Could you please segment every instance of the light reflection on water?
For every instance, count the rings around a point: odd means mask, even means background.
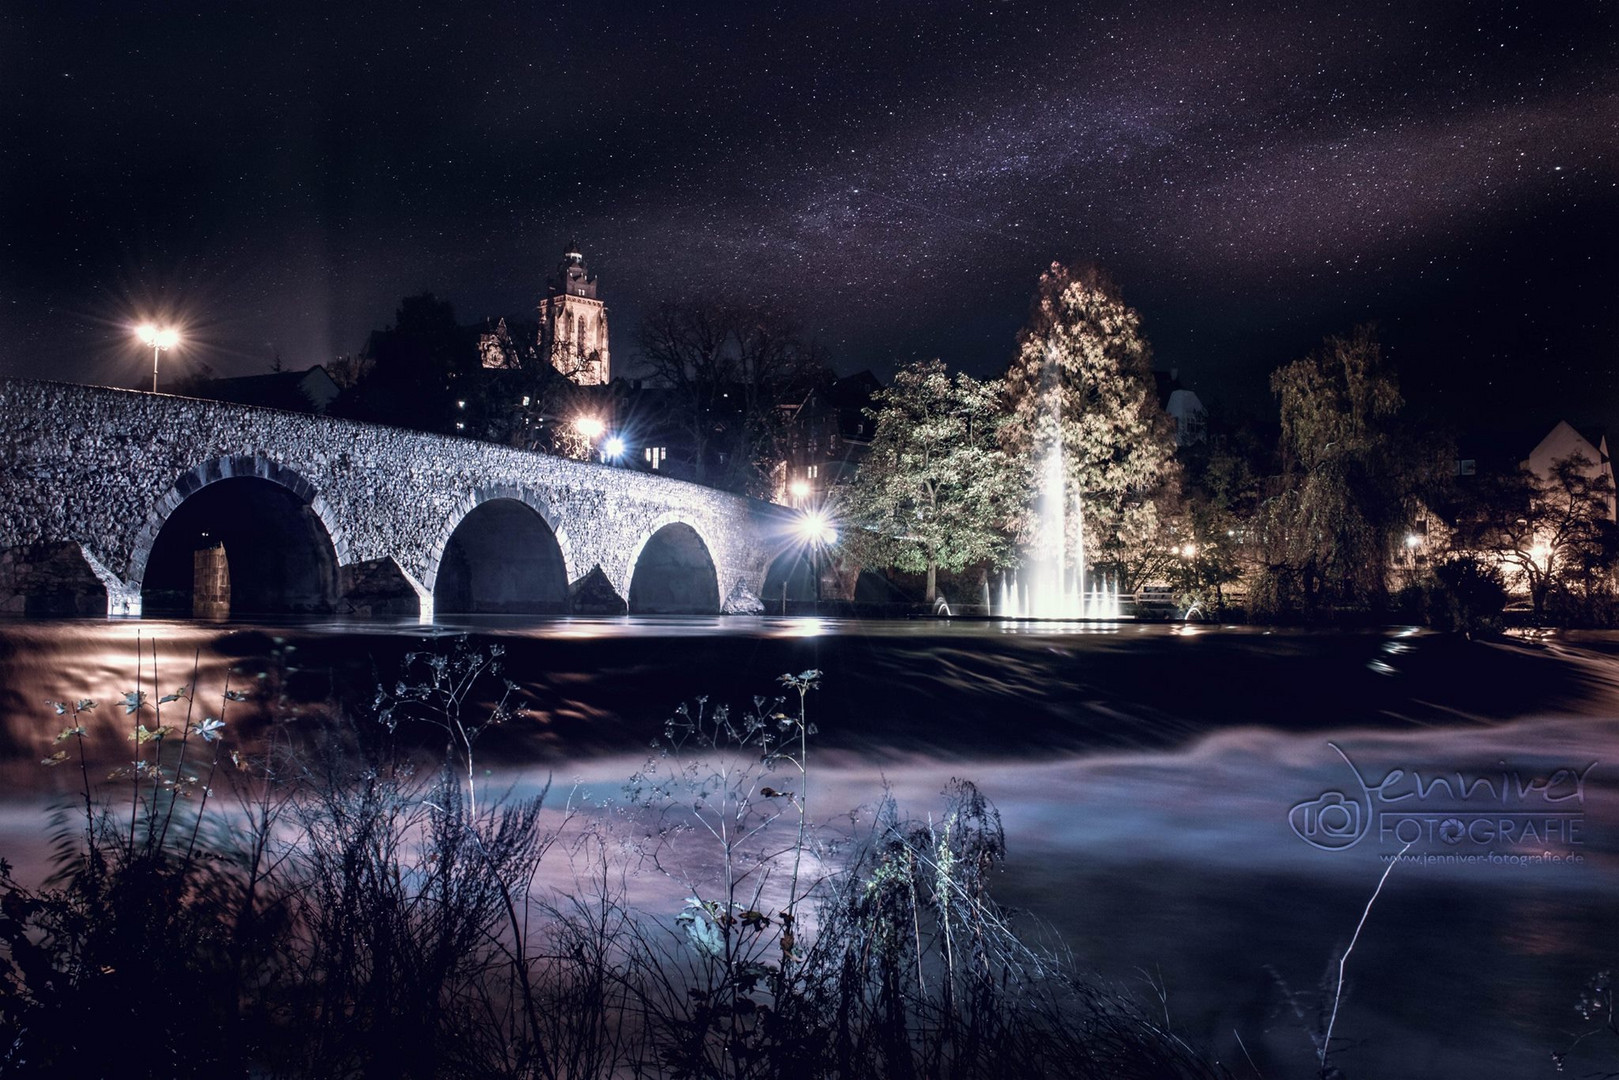
[[[0,688],[7,706],[1,771],[13,794],[0,808],[1,853],[20,866],[42,866],[47,853],[40,806],[70,781],[35,765],[48,721],[36,704],[46,698],[112,697],[132,687],[136,640],[159,639],[161,689],[186,681],[199,649],[204,698],[233,679],[290,687],[299,712],[350,682],[363,684],[421,638],[475,630],[506,642],[511,672],[537,702],[529,727],[490,749],[490,787],[529,791],[554,775],[558,801],[572,791],[582,825],[626,821],[614,804],[672,703],[698,690],[742,700],[784,671],[823,667],[827,686],[810,700],[824,734],[813,772],[816,814],[847,828],[846,810],[874,805],[886,785],[909,813],[938,812],[940,792],[953,775],[973,779],[1002,811],[1011,852],[1000,895],[1059,931],[1087,967],[1152,999],[1162,985],[1174,1026],[1229,1062],[1243,1062],[1234,1031],[1265,1076],[1310,1075],[1310,1040],[1284,1005],[1279,985],[1306,996],[1350,934],[1383,866],[1375,837],[1336,853],[1309,847],[1289,830],[1289,808],[1351,781],[1329,738],[1374,779],[1395,769],[1478,773],[1507,765],[1530,772],[1596,763],[1583,796],[1583,866],[1401,865],[1393,871],[1351,961],[1352,988],[1338,1030],[1357,1045],[1338,1060],[1349,1076],[1504,1077],[1540,1075],[1580,1024],[1572,1008],[1586,977],[1619,959],[1619,638],[1566,634],[1509,645],[1466,646],[1420,634],[1314,634],[1135,624],[1010,624],[930,620],[862,625],[828,618],[470,621],[437,626],[309,623],[257,629],[176,623],[10,624],[0,628]],[[633,898],[668,915],[681,902],[679,883],[647,873],[625,879]],[[108,714],[96,748],[111,762],[125,751],[121,720]],[[265,659],[278,637],[291,646],[296,678],[282,679]],[[557,888],[576,888],[573,868],[558,854],[549,871]]]

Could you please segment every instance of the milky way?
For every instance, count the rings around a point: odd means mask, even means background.
[[[332,3],[224,13],[170,5],[55,5],[1,14],[0,371],[136,383],[141,368],[123,330],[136,308],[170,305],[195,328],[187,361],[234,373],[311,363],[358,349],[406,293],[430,289],[453,300],[464,320],[526,311],[567,239],[584,244],[615,316],[615,356],[629,358],[638,314],[660,298],[702,293],[770,300],[795,308],[845,371],[937,354],[984,375],[1004,365],[1039,271],[1052,260],[1100,259],[1143,313],[1161,363],[1233,408],[1263,403],[1264,372],[1325,334],[1374,318],[1418,401],[1534,427],[1542,409],[1589,422],[1619,416],[1618,321],[1619,95],[1611,5],[1476,5],[868,3],[703,8],[605,2],[591,5],[467,4],[454,10]]]

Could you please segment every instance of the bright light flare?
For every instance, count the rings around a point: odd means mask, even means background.
[[[625,452],[626,447],[623,438],[615,435],[608,438],[604,444],[603,449],[605,456],[612,458],[620,458]]]
[[[177,346],[180,340],[178,331],[171,327],[160,327],[151,323],[141,323],[136,330],[137,335],[145,346],[161,349],[169,349]]]
[[[799,518],[798,531],[809,542],[821,545],[830,545],[836,543],[838,536],[837,530],[821,511],[812,511]]]
[[[805,480],[794,480],[789,487],[789,492],[795,499],[804,499],[810,492],[810,486]]]
[[[582,416],[574,420],[574,427],[577,432],[592,440],[599,438],[606,430],[604,422],[599,418],[592,416]]]

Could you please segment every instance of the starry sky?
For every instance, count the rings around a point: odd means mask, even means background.
[[[1476,425],[1619,424],[1619,9],[1612,1],[1272,3],[823,0],[812,4],[571,2],[178,4],[23,0],[0,8],[0,373],[140,386],[151,370],[128,327],[152,311],[184,322],[188,343],[168,364],[242,375],[357,352],[407,294],[430,290],[453,301],[463,321],[528,314],[569,238],[579,239],[613,316],[615,368],[631,369],[639,314],[661,299],[707,294],[789,306],[845,373],[935,355],[982,376],[1004,368],[1040,271],[1053,260],[1102,262],[1141,314],[1159,364],[1232,414],[1269,408],[1266,374],[1328,334],[1374,319],[1415,409]]]

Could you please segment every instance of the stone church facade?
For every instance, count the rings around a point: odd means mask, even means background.
[[[538,304],[538,338],[532,343],[536,353],[571,381],[580,386],[605,386],[611,382],[611,370],[607,308],[597,295],[598,279],[590,273],[576,241],[570,243],[554,276],[547,282],[547,294]],[[503,319],[481,335],[479,346],[484,369],[520,369],[525,348],[517,344]]]

